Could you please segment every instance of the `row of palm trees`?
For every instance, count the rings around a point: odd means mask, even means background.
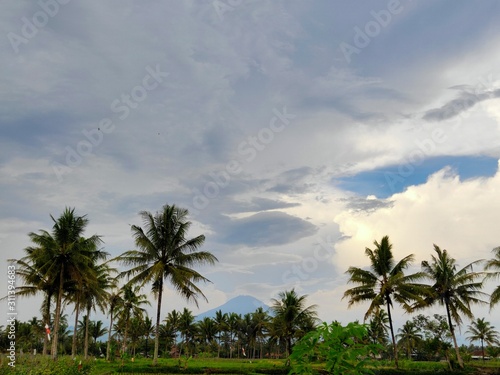
[[[211,252],[197,250],[205,241],[203,234],[191,239],[186,238],[191,223],[187,219],[188,211],[173,205],[166,205],[154,215],[146,211],[139,213],[143,220],[143,227],[133,225],[131,228],[137,249],[128,251],[113,259],[108,260],[109,254],[101,249],[102,240],[100,235],[83,236],[89,220],[85,217],[76,215],[74,209],[66,208],[58,219],[51,216],[53,223],[52,231],[41,230],[37,233],[29,233],[30,240],[34,245],[25,249],[25,256],[18,260],[11,260],[17,264],[17,274],[25,281],[24,285],[18,288],[18,295],[27,296],[42,293],[44,297],[42,309],[43,321],[52,327],[53,337],[50,350],[52,358],[57,359],[60,318],[65,307],[72,306],[75,314],[75,331],[73,337],[72,354],[76,354],[76,329],[80,312],[85,311],[86,320],[96,308],[110,313],[111,325],[116,314],[134,314],[130,304],[138,304],[134,299],[142,298],[143,304],[149,303],[145,296],[138,297],[138,290],[146,284],[150,284],[157,301],[157,312],[155,330],[154,362],[156,363],[158,355],[160,319],[164,286],[166,282],[170,282],[174,289],[187,299],[196,302],[200,296],[206,299],[197,283],[210,281],[191,267],[206,264],[212,265],[218,260]],[[130,267],[121,273],[110,265],[117,262]],[[88,328],[85,333],[85,356],[88,356]],[[48,336],[46,336],[43,349],[44,355],[49,349]],[[126,281],[125,286],[119,289],[119,283],[122,279]],[[125,327],[125,344],[129,328]],[[51,317],[52,307],[54,319],[52,323]]]
[[[73,306],[75,317],[72,354],[76,353],[76,330],[80,312],[85,314],[84,354],[88,355],[89,317],[97,308],[110,315],[108,353],[115,318],[126,323],[123,327],[122,352],[127,348],[130,319],[140,314],[149,303],[148,298],[139,291],[146,285],[151,285],[156,301],[156,317],[154,327],[154,346],[153,363],[157,363],[160,339],[162,296],[167,282],[183,297],[197,304],[199,297],[207,299],[197,284],[210,281],[192,267],[202,265],[214,265],[218,260],[211,252],[198,250],[206,240],[203,235],[187,239],[187,233],[191,224],[187,219],[188,211],[173,205],[166,205],[154,215],[146,211],[140,213],[144,225],[130,227],[137,247],[109,260],[109,254],[101,249],[102,240],[100,235],[83,236],[89,219],[76,215],[73,209],[68,208],[56,219],[51,216],[53,223],[52,231],[41,230],[37,233],[28,233],[33,245],[25,249],[25,256],[17,261],[17,273],[26,283],[18,289],[18,295],[43,294],[42,319],[52,328],[53,336],[50,351],[52,358],[57,358],[59,326],[62,313],[69,306]],[[370,260],[370,270],[351,266],[347,271],[349,282],[358,285],[345,292],[344,297],[349,299],[349,306],[366,301],[370,302],[364,320],[385,308],[387,313],[396,366],[398,365],[398,352],[392,317],[393,302],[399,303],[408,313],[440,303],[445,306],[448,325],[459,363],[463,366],[456,340],[454,324],[460,325],[462,316],[472,319],[471,304],[482,303],[487,296],[482,290],[485,277],[498,276],[500,268],[500,248],[494,249],[494,258],[486,262],[483,271],[472,270],[482,261],[475,261],[460,269],[448,252],[435,246],[431,261],[424,261],[420,272],[405,274],[415,259],[410,254],[398,262],[394,259],[390,240],[386,235],[379,244],[376,240],[374,249],[365,248],[365,253]],[[288,353],[301,331],[288,325],[289,319],[284,319],[281,328]],[[500,300],[500,286],[490,296],[491,308]],[[47,336],[44,341],[43,354],[48,352],[49,344]],[[304,312],[315,318],[314,306]],[[119,272],[112,264],[119,264],[126,269]],[[314,329],[313,318],[307,329]],[[293,293],[287,297],[301,299]],[[299,311],[286,311],[292,316]],[[425,279],[432,284],[421,283]],[[281,306],[288,306],[282,300]]]
[[[488,261],[478,260],[470,263],[460,269],[455,259],[451,257],[447,250],[443,250],[434,244],[435,254],[431,254],[431,260],[421,262],[421,271],[409,274],[406,273],[414,260],[414,255],[410,254],[397,262],[393,257],[391,244],[388,236],[384,236],[380,242],[374,241],[375,249],[366,248],[365,253],[370,261],[370,268],[366,269],[352,266],[346,272],[349,276],[349,283],[357,285],[345,291],[343,298],[347,298],[349,307],[362,302],[368,302],[369,306],[365,315],[365,321],[369,316],[376,317],[382,309],[386,311],[394,354],[395,364],[398,368],[398,351],[396,337],[394,331],[392,314],[394,302],[401,306],[405,311],[410,313],[438,304],[444,306],[449,332],[452,339],[459,365],[463,368],[463,360],[460,354],[454,328],[462,325],[462,316],[473,320],[472,305],[477,304],[489,304],[492,309],[500,300],[500,286],[497,286],[490,296],[482,291],[485,280],[500,276],[500,247],[493,249],[494,257]],[[478,265],[484,263],[484,268],[478,271]],[[429,283],[423,283],[426,279]]]
[[[11,260],[17,263],[17,273],[24,281],[24,285],[18,287],[18,296],[28,296],[43,293],[42,321],[52,328],[53,338],[49,344],[48,335],[44,335],[43,354],[51,353],[52,358],[57,359],[61,320],[64,310],[72,306],[75,318],[71,355],[76,355],[78,343],[77,329],[80,316],[84,312],[84,321],[80,325],[84,327],[84,357],[88,358],[90,315],[98,309],[110,315],[110,324],[108,329],[107,358],[111,354],[112,335],[113,331],[121,337],[121,352],[125,354],[134,326],[138,320],[145,318],[145,306],[150,305],[147,295],[140,292],[146,284],[151,285],[153,294],[156,298],[156,318],[153,335],[154,340],[153,363],[157,362],[162,325],[161,320],[162,296],[165,285],[168,281],[175,290],[188,300],[197,302],[199,297],[206,299],[198,284],[210,281],[192,267],[199,265],[212,265],[218,260],[212,253],[198,250],[206,239],[203,235],[187,239],[187,233],[191,224],[187,219],[188,211],[173,205],[166,205],[154,215],[146,211],[140,213],[143,223],[143,227],[134,225],[131,228],[137,249],[126,251],[118,257],[108,260],[109,254],[101,249],[102,240],[100,235],[83,236],[89,219],[76,215],[74,209],[67,208],[57,219],[51,216],[54,225],[51,232],[45,230],[28,234],[34,245],[25,249],[25,256],[18,260]],[[316,316],[315,306],[304,307],[305,296],[298,296],[293,290],[282,294],[274,307],[273,328],[277,340],[282,340],[286,351],[290,352],[295,340],[308,330],[314,328]],[[253,314],[241,318],[247,321],[246,328],[254,341],[263,336],[264,330],[269,329],[267,312],[258,311]],[[229,315],[227,324],[232,328],[242,325],[238,316]],[[175,309],[169,316],[170,330],[176,330]],[[181,329],[180,333],[186,343],[194,336]],[[224,327],[226,316],[222,315],[215,324],[220,329]],[[110,264],[120,264],[127,268],[120,272]],[[206,319],[199,328],[206,331],[210,328]],[[230,341],[234,341],[236,330],[229,329]]]

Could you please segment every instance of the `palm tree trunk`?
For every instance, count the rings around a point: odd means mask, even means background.
[[[79,295],[77,298],[75,310],[75,319],[73,335],[72,344],[72,350],[71,354],[74,359],[76,355],[77,337],[77,331],[79,312],[80,308],[79,303]]]
[[[162,298],[163,284],[163,280],[159,281],[158,293],[158,297],[157,314],[156,318],[155,337],[155,343],[153,361],[153,365],[157,365],[158,360],[159,342],[159,332],[160,322],[161,306]]]
[[[113,310],[111,310],[110,313],[110,323],[108,335],[107,349],[106,354],[106,361],[109,361],[110,357],[111,343],[112,332],[113,322],[114,315],[113,317]]]
[[[387,306],[389,323],[390,327],[391,335],[393,346],[394,353],[395,365],[396,369],[398,369],[398,353],[397,346],[394,333],[393,324],[392,319],[390,306],[390,302],[388,298],[386,298],[387,302]]]
[[[460,354],[459,349],[456,338],[452,322],[448,303],[446,302],[445,304],[447,313],[448,321],[450,332],[452,336],[453,341],[458,362],[460,367],[464,369],[464,364]]]
[[[53,360],[57,360],[57,356],[59,329],[61,311],[62,299],[64,283],[63,274],[64,276],[64,264],[61,267],[59,278],[59,287],[56,305],[55,312],[54,326],[53,339],[51,350],[51,356]]]
[[[87,359],[88,359],[89,338],[89,325],[90,321],[89,317],[90,313],[90,308],[87,308],[87,314],[85,318],[85,327],[84,346],[84,358]]]
[[[52,297],[51,293],[47,293],[46,299],[47,297],[44,315],[44,319],[46,325],[50,327],[50,302]],[[47,333],[45,333],[44,338],[44,342],[42,354],[44,357],[47,353],[47,352],[49,344],[48,337]]]

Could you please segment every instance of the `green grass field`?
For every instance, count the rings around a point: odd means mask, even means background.
[[[25,356],[27,357],[17,359],[15,368],[9,367],[3,357],[0,368],[0,375],[6,374],[19,375],[48,375],[52,374],[69,375],[107,375],[124,373],[145,375],[150,374],[205,374],[210,375],[220,374],[229,375],[233,374],[264,375],[287,375],[290,371],[284,360],[215,359],[186,358],[176,359],[166,359],[160,358],[157,366],[153,366],[151,359],[138,358],[133,361],[129,359],[122,361],[107,362],[102,359],[94,359],[82,362],[80,366],[80,359],[74,360],[68,357],[61,358],[56,362],[46,358]],[[436,373],[440,375],[463,373],[471,375],[482,374],[500,374],[500,362],[472,362],[468,364],[466,370],[450,372],[447,367],[446,363],[434,362],[401,361],[399,370],[395,369],[393,363],[385,361],[374,361],[373,366],[374,373],[378,375],[394,375],[411,374],[430,375]],[[314,367],[319,374],[324,374],[322,364],[318,364]]]

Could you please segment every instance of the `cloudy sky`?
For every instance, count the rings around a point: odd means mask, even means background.
[[[366,306],[347,310],[345,272],[349,266],[367,267],[364,249],[389,234],[397,259],[415,253],[415,268],[433,252],[433,243],[448,250],[461,266],[480,258],[490,258],[492,249],[499,245],[500,189],[500,26],[500,4],[496,1],[467,2],[463,1],[296,1],[224,0],[186,1],[112,1],[45,0],[2,3],[0,53],[0,211],[1,267],[6,271],[9,258],[20,258],[29,242],[26,233],[51,228],[50,215],[57,216],[68,206],[90,219],[87,235],[102,234],[106,250],[113,256],[134,248],[129,225],[140,224],[139,210],[158,211],[167,202],[190,209],[191,235],[206,234],[205,250],[212,251],[219,259],[217,266],[201,270],[213,283],[202,286],[210,302],[188,305],[171,291],[166,291],[163,313],[188,306],[195,314],[217,306],[238,295],[249,294],[267,303],[281,291],[295,289],[317,307],[325,321],[362,319]],[[18,300],[18,311],[24,320],[35,316],[34,300]],[[499,313],[476,307],[474,311],[500,328]],[[396,326],[412,316],[399,314]],[[5,279],[0,288],[3,296],[8,285]]]

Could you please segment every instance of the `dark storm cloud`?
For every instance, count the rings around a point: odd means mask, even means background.
[[[221,242],[229,244],[240,245],[245,245],[251,247],[262,247],[287,244],[298,240],[298,239],[312,235],[317,232],[317,227],[310,223],[297,217],[281,212],[262,212],[243,219],[228,219],[225,225],[225,236],[221,238]]]

